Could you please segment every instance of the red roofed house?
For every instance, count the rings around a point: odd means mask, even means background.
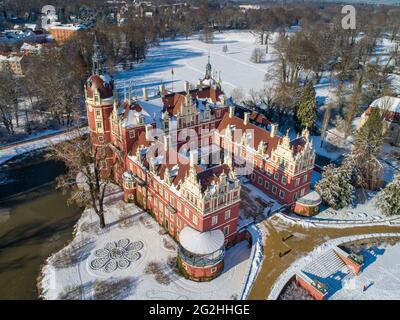
[[[179,244],[178,263],[181,269],[190,279],[201,281],[213,279],[223,270],[225,248],[239,240],[238,229],[239,208],[241,184],[234,166],[236,160],[250,159],[255,165],[255,171],[247,173],[254,185],[281,203],[292,205],[296,200],[309,192],[311,173],[314,163],[314,154],[307,132],[291,142],[288,136],[279,137],[275,125],[270,132],[249,122],[249,113],[244,120],[234,116],[234,108],[227,105],[219,82],[211,77],[211,63],[207,64],[205,77],[192,89],[187,81],[183,91],[169,93],[161,86],[159,92],[160,107],[156,108],[144,89],[144,101],[125,99],[120,103],[112,78],[104,73],[103,67],[104,59],[96,41],[93,60],[93,74],[86,83],[85,90],[90,137],[94,149],[99,150],[107,156],[103,163],[103,171],[112,170],[115,181],[123,187],[125,201],[135,203],[150,213]],[[235,132],[242,134],[240,141],[231,140]],[[217,156],[218,161],[212,165],[204,161]],[[267,120],[257,116],[261,122],[265,126]],[[228,155],[230,150],[234,151],[232,156]],[[196,133],[197,139],[190,139]]]
[[[379,108],[383,117],[383,129],[386,136],[387,141],[395,145],[400,146],[400,97],[396,97],[384,96],[373,101],[367,110],[363,114],[361,118],[360,127],[367,121],[368,117],[371,112],[373,108]]]

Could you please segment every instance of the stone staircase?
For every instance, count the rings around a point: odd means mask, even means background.
[[[352,274],[350,270],[343,261],[337,254],[334,249],[331,249],[326,252],[313,261],[304,268],[302,270],[310,279],[314,280],[318,280],[324,283],[328,286],[329,295],[336,291],[340,289],[344,280],[349,277],[352,277]]]

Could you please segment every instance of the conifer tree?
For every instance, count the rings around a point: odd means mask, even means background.
[[[372,189],[376,188],[374,182],[381,180],[383,172],[381,163],[378,157],[383,141],[383,121],[381,113],[378,108],[373,108],[372,111],[367,120],[361,128],[356,131],[353,150],[347,158],[352,164],[354,172],[358,171],[358,177],[357,181],[354,181],[357,187]]]
[[[298,132],[299,131],[304,128],[311,130],[314,126],[317,118],[317,113],[316,96],[315,91],[313,85],[310,80],[303,88],[299,98],[295,113],[295,118],[297,125]]]
[[[354,188],[351,182],[352,180],[352,169],[349,165],[344,165],[337,167],[331,164],[325,167],[322,174],[322,178],[317,184],[315,188],[316,190],[321,196],[325,203],[326,203],[334,209],[339,209],[343,208],[352,204],[354,195]]]
[[[400,215],[400,176],[398,176],[390,183],[378,194],[377,201],[377,207],[381,209],[382,213],[387,216]]]
[[[356,132],[355,136],[354,147],[354,153],[360,153],[364,157],[370,156],[374,156],[378,155],[381,146],[383,142],[383,120],[379,108],[373,108],[367,120],[360,129]]]

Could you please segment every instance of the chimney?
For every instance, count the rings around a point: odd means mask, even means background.
[[[190,152],[190,167],[194,167],[194,165],[198,163],[198,155],[197,151],[193,150],[191,151]]]
[[[272,138],[276,136],[277,129],[278,125],[276,124],[271,124],[271,128],[270,137]]]
[[[243,120],[244,125],[250,124],[249,123],[249,112],[245,112],[244,115],[244,122]]]
[[[164,151],[168,152],[167,151],[169,150],[170,146],[170,136],[168,135],[164,135]]]
[[[229,109],[229,118],[232,118],[234,116],[235,108],[234,106],[230,106]]]
[[[184,91],[187,93],[189,93],[190,89],[190,85],[188,81],[185,80],[184,83]]]
[[[153,128],[151,124],[149,124],[145,126],[145,130],[146,140],[150,141],[153,140],[152,134],[152,130]]]
[[[220,95],[220,97],[219,98],[222,105],[225,106],[225,95]]]
[[[148,93],[147,88],[143,88],[143,97],[145,101],[148,101]]]
[[[165,88],[164,84],[162,84],[159,86],[159,90],[161,97],[164,97],[165,93]]]
[[[115,116],[119,115],[118,114],[118,105],[116,100],[114,100],[113,107],[113,111]]]

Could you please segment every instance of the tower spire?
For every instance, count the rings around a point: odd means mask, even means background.
[[[104,74],[105,70],[104,71],[105,58],[102,50],[97,38],[97,36],[95,33],[94,39],[94,43],[92,61],[92,74],[100,75]]]
[[[209,50],[208,57],[208,62],[206,66],[206,76],[205,74],[206,79],[208,79],[212,78],[212,67],[210,61],[210,52]]]

